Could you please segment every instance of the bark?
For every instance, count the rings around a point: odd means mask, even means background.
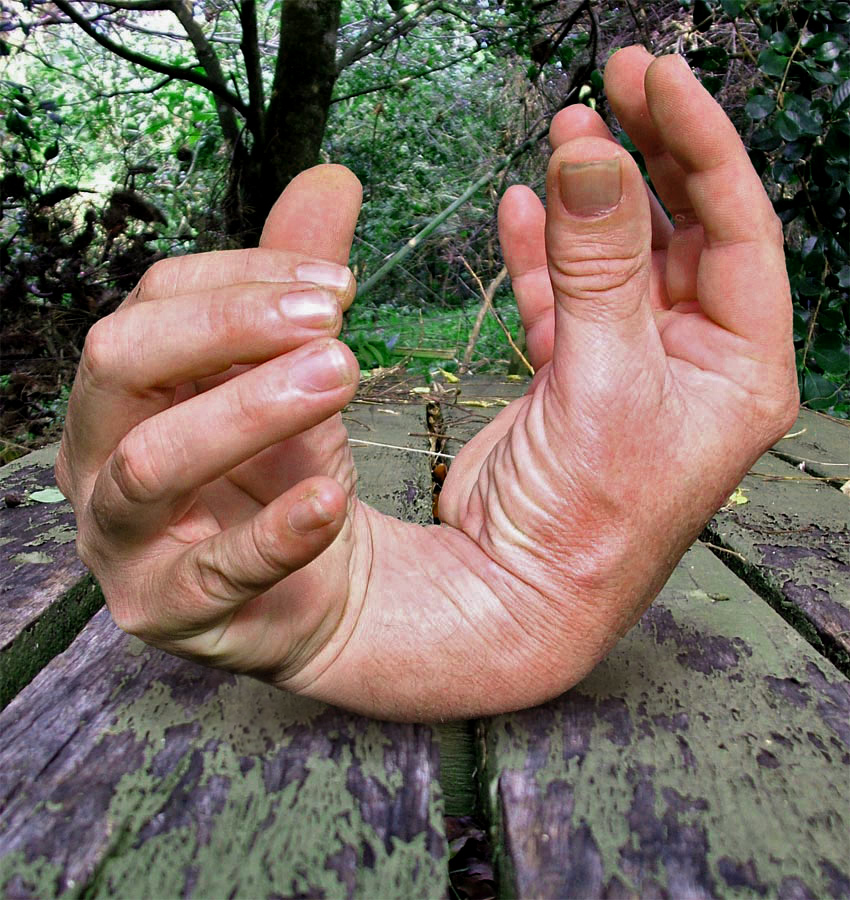
[[[340,16],[341,0],[287,0],[282,4],[280,43],[271,95],[260,125],[252,134],[250,150],[238,147],[234,155],[228,211],[229,229],[237,241],[246,247],[257,242],[264,221],[277,197],[295,175],[317,162],[326,126],[333,88],[336,80],[336,42]]]

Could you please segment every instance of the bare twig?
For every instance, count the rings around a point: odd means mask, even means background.
[[[485,289],[477,274],[463,256],[461,261],[474,278],[484,298],[484,302],[483,306],[485,310],[488,308],[495,318],[505,335],[508,342],[512,349],[528,370],[531,375],[534,376],[534,368],[530,363],[516,344],[504,323],[492,304],[491,298],[488,294],[489,288]],[[494,294],[501,276],[502,279],[507,273],[506,266],[503,269],[491,285]],[[471,357],[471,350],[468,345],[467,350]]]
[[[705,541],[699,541],[702,545],[716,551],[725,553],[736,557],[744,563],[748,562],[747,558],[741,554],[737,552],[721,546]]]
[[[487,312],[488,308],[492,307],[492,300],[497,289],[507,275],[507,269],[504,265],[485,291],[474,272],[472,272],[482,291],[482,301],[469,337],[462,364],[464,369],[468,369],[471,361],[475,345],[479,336],[480,330]]]

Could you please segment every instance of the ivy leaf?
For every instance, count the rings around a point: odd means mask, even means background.
[[[802,392],[802,401],[811,409],[826,409],[830,407],[832,399],[837,393],[838,387],[822,375],[811,371],[806,371],[803,379]]]
[[[826,374],[839,376],[846,375],[850,369],[850,351],[837,333],[824,332],[818,336],[812,350],[812,357]]]
[[[837,88],[833,94],[832,101],[832,105],[835,110],[840,110],[847,102],[850,97],[850,79],[847,79]]]
[[[798,124],[787,111],[782,111],[776,116],[775,124],[777,131],[784,140],[790,142],[799,138],[802,132]]]
[[[840,43],[836,41],[830,41],[818,48],[814,55],[815,59],[821,62],[830,62],[837,58],[841,53],[842,47]]]
[[[790,54],[793,48],[791,40],[788,34],[784,31],[777,31],[772,34],[769,41],[770,45],[777,53]]]
[[[775,107],[775,99],[765,94],[757,94],[749,99],[746,104],[745,109],[748,116],[754,120],[760,120],[765,118],[772,113]]]
[[[721,0],[721,5],[724,12],[729,19],[735,19],[740,15],[743,9],[743,4],[742,0]]]
[[[782,142],[782,138],[772,126],[766,125],[754,132],[751,138],[751,146],[755,149],[769,152],[778,148]]]
[[[761,71],[768,75],[776,77],[781,77],[785,72],[788,62],[788,57],[778,53],[771,49],[767,48],[760,53],[758,59],[758,64]]]

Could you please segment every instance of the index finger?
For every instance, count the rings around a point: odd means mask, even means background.
[[[703,227],[708,242],[728,243],[732,242],[747,243],[768,236],[775,237],[777,220],[769,199],[736,130],[722,109],[698,81],[682,57],[671,55],[656,59],[646,71],[645,88],[650,116],[664,144],[684,173],[686,190],[693,209]]]
[[[655,60],[646,71],[645,86],[649,113],[659,135],[683,173],[685,190],[694,214],[704,230],[704,244],[700,254],[697,273],[697,293],[701,310],[721,327],[751,341],[783,351],[791,335],[791,304],[784,258],[782,230],[766,192],[731,121],[707,91],[699,83],[684,60],[674,55]]]
[[[166,300],[180,296],[197,295],[241,284],[277,284],[303,282],[316,284],[335,293],[345,310],[350,304],[356,289],[354,277],[347,266],[302,253],[279,249],[261,247],[241,250],[221,250],[164,259],[157,262],[146,271],[136,286],[121,305],[121,309],[152,300]]]

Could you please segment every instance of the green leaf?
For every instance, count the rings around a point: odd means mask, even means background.
[[[815,34],[804,41],[802,45],[803,49],[809,52],[817,49],[826,44],[842,40],[841,36],[834,32],[826,31],[822,31]]]
[[[815,135],[820,135],[823,128],[823,120],[819,113],[815,112],[798,111],[791,106],[791,108],[786,108],[785,113],[796,125],[801,133]]]
[[[708,92],[714,96],[716,96],[723,86],[724,82],[720,77],[712,75],[706,75],[701,78],[701,82],[703,86]]]
[[[827,409],[831,404],[831,400],[836,394],[838,389],[836,385],[820,374],[807,370],[804,375],[801,394],[803,402],[812,409]]]
[[[47,488],[29,493],[29,499],[41,503],[57,503],[62,502],[67,498],[56,488]]]
[[[795,342],[799,342],[805,339],[808,330],[807,323],[796,309],[793,314],[793,339]]]
[[[771,49],[765,49],[759,54],[758,61],[759,69],[768,75],[775,77],[782,77],[788,64],[788,57],[780,54]]]
[[[839,42],[835,41],[831,41],[818,48],[813,57],[820,62],[831,62],[839,56],[843,48]]]
[[[757,94],[750,98],[746,103],[745,110],[748,116],[754,120],[760,120],[765,118],[772,113],[775,107],[775,99],[765,94]]]
[[[692,66],[700,68],[705,71],[714,72],[725,69],[728,64],[728,54],[726,50],[721,47],[713,46],[708,46],[695,49],[687,53],[688,60]]]
[[[835,110],[841,109],[850,99],[850,79],[847,79],[835,89],[832,98],[832,105]]]
[[[794,177],[794,166],[790,163],[781,161],[777,161],[772,168],[773,179],[780,184],[788,184]]]
[[[793,45],[789,36],[785,31],[777,31],[772,34],[769,40],[770,47],[779,53],[786,54],[790,54],[793,49]]]
[[[740,15],[743,9],[743,4],[742,0],[721,0],[721,5],[724,12],[729,19],[735,19]]]
[[[756,130],[751,137],[751,144],[754,149],[758,150],[769,151],[777,149],[780,146],[782,139],[776,130],[771,125],[766,125]]]
[[[786,141],[790,142],[795,140],[800,137],[802,131],[793,117],[787,111],[782,111],[776,116],[775,123],[775,127],[782,138]]]

